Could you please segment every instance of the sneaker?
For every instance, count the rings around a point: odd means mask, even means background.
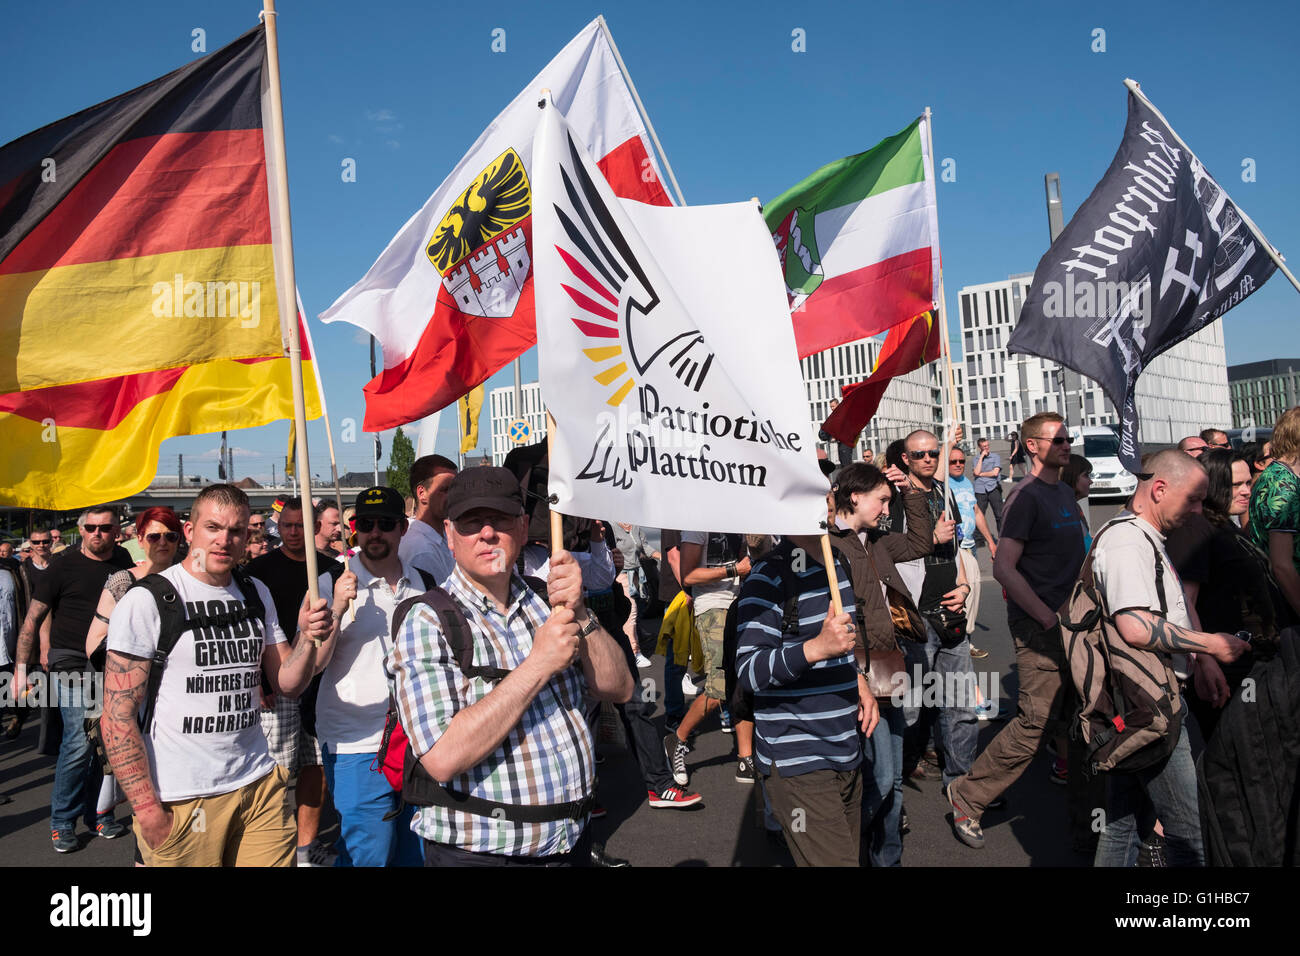
[[[952,810],[952,823],[955,834],[960,841],[971,848],[980,849],[984,847],[984,836],[980,824],[976,821],[966,812],[958,806],[957,800],[949,787],[946,796]]]
[[[604,818],[607,814],[607,810],[603,805],[596,803],[598,804],[593,804],[590,814],[590,819],[599,819]]]
[[[79,843],[71,829],[67,830],[52,830],[52,835],[51,837],[54,850],[59,853],[66,853],[74,851],[79,848]]]
[[[700,804],[703,797],[697,793],[691,793],[678,786],[672,786],[657,794],[652,790],[647,791],[648,805],[653,808],[667,808],[682,809]]]
[[[901,837],[911,832],[909,820],[906,811],[900,811],[899,828],[899,833]]]
[[[988,653],[986,650],[979,648],[972,644],[970,647],[970,657],[973,659],[983,659],[988,657]]]
[[[1068,765],[1066,760],[1058,757],[1054,762],[1049,775],[1051,782],[1058,785],[1068,785]]]
[[[615,868],[625,868],[631,865],[629,860],[616,857],[606,853],[604,844],[594,842],[591,847],[591,862],[594,867]]]
[[[682,691],[685,696],[697,696],[699,692],[699,688],[692,680],[689,674],[684,674],[682,680]]]
[[[296,853],[296,863],[297,867],[316,868],[329,868],[334,866],[338,854],[333,848],[314,840],[309,845],[298,847]]]
[[[98,818],[95,828],[95,835],[110,840],[123,836],[128,832],[128,827],[111,816]]]
[[[653,666],[653,662],[641,653],[637,653],[635,660],[638,669],[647,669]]]
[[[753,784],[757,782],[758,775],[753,755],[739,758],[735,775],[735,781],[745,784]]]
[[[734,729],[731,720],[730,715],[724,711],[721,715],[720,720],[720,725],[722,733],[727,734],[734,734]]]
[[[689,776],[686,769],[686,756],[689,751],[687,745],[680,740],[675,733],[667,734],[664,741],[665,754],[672,771],[674,781],[680,786],[686,787],[689,782]]]

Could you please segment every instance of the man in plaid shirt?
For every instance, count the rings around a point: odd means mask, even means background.
[[[634,683],[618,646],[583,606],[581,573],[574,558],[565,551],[552,558],[547,585],[551,607],[515,571],[515,562],[525,541],[528,521],[518,480],[506,469],[482,467],[462,471],[449,486],[445,530],[457,567],[441,585],[464,614],[473,636],[473,666],[509,671],[501,680],[463,675],[436,612],[418,603],[403,621],[388,659],[401,722],[424,769],[452,795],[465,795],[498,805],[489,815],[440,805],[419,808],[411,829],[425,840],[425,865],[585,864],[590,853],[585,835],[594,781],[594,744],[584,716],[584,693],[619,704],[631,698]]]

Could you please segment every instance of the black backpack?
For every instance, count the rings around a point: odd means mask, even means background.
[[[404,804],[416,806],[438,806],[471,814],[522,823],[542,823],[568,819],[583,820],[594,804],[594,793],[579,801],[545,805],[513,804],[489,800],[449,789],[433,779],[414,754],[400,721],[396,699],[390,693],[389,708],[377,757],[378,768],[387,773],[400,764],[402,781],[399,805],[384,819],[392,819],[400,813]],[[506,678],[510,670],[473,665],[474,633],[461,608],[444,589],[434,586],[421,595],[406,599],[396,609],[393,616],[391,638],[396,643],[404,618],[418,605],[427,606],[436,613],[459,670],[468,680],[477,677],[494,683]],[[538,581],[526,579],[530,588],[545,594],[545,585]]]

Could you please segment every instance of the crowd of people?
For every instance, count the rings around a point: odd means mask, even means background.
[[[253,513],[243,491],[225,483],[202,488],[186,518],[159,506],[138,514],[128,534],[111,507],[86,510],[76,546],[62,546],[56,529],[32,528],[20,554],[0,553],[0,662],[24,692],[37,672],[102,684],[102,695],[60,695],[62,726],[49,813],[52,847],[61,854],[78,849],[77,824],[108,840],[135,829],[138,866],[627,865],[593,841],[590,820],[600,815],[596,729],[602,711],[620,722],[653,809],[695,810],[706,798],[690,788],[695,737],[715,725],[734,740],[735,782],[756,788],[770,838],[801,865],[902,865],[905,779],[939,775],[956,840],[973,850],[985,846],[983,819],[1044,748],[1054,753],[1050,779],[1065,786],[1071,844],[1098,865],[1213,863],[1201,836],[1214,809],[1200,804],[1190,725],[1205,748],[1237,729],[1222,717],[1247,703],[1241,687],[1300,631],[1300,407],[1283,414],[1267,443],[1235,451],[1217,427],[1144,458],[1136,491],[1116,518],[1090,529],[1087,514],[1091,465],[1074,451],[1066,423],[1051,411],[1031,416],[1012,437],[1009,471],[984,438],[971,453],[920,428],[882,451],[829,464],[825,537],[658,528],[657,542],[632,523],[550,515],[543,444],[512,452],[504,467],[466,468],[434,454],[411,465],[408,497],[383,485],[363,490],[345,511],[329,500],[316,504],[310,540],[301,499],[282,500],[271,515]],[[975,621],[1002,613],[981,583],[979,548],[987,547],[1014,645],[1019,698],[1009,710],[976,677]],[[1151,709],[1172,718],[1146,739],[1137,705],[1091,687],[1078,670],[1088,642],[1147,668]],[[28,709],[11,699],[0,713],[0,733],[14,739]],[[644,695],[640,673],[664,655],[661,692]],[[340,821],[331,843],[320,835],[327,796]],[[1088,718],[1110,706],[1122,718],[1100,731]],[[981,750],[981,723],[1006,721]],[[315,600],[307,572],[308,546],[315,549]],[[1092,599],[1101,616],[1078,613]]]

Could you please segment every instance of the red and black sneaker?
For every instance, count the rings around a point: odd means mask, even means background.
[[[703,801],[700,794],[687,792],[684,788],[674,785],[657,794],[652,790],[647,790],[648,803],[653,808],[674,808],[681,809],[697,805]]]

